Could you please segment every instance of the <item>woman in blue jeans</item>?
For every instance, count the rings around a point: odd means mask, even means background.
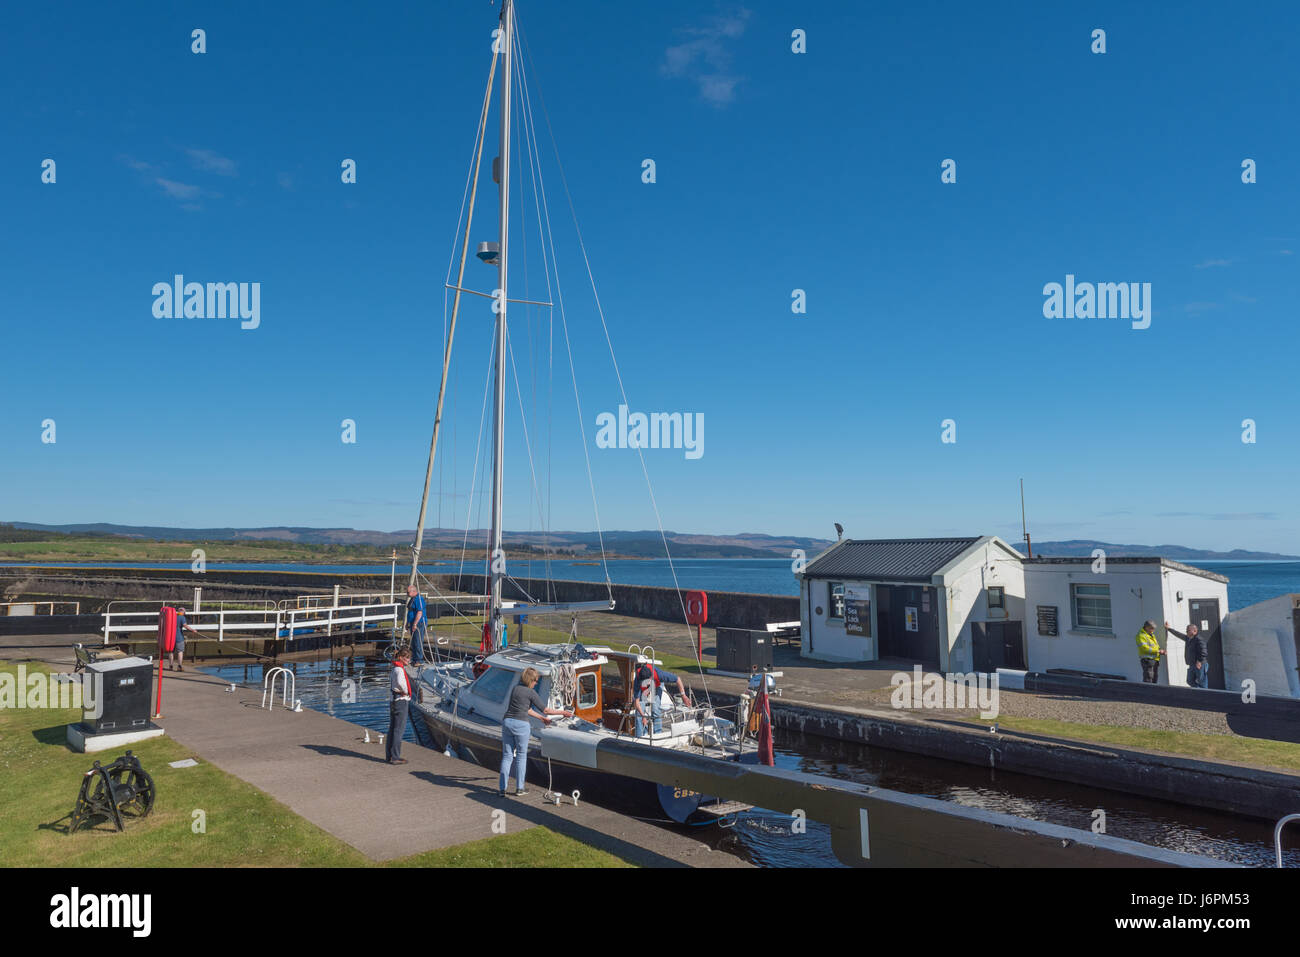
[[[536,669],[529,667],[523,672],[519,684],[512,689],[509,704],[503,720],[502,743],[502,756],[498,796],[505,796],[513,766],[517,786],[515,794],[521,796],[526,795],[525,784],[527,754],[530,735],[529,715],[548,725],[551,723],[548,715],[572,716],[572,711],[548,708],[534,689],[540,676]]]

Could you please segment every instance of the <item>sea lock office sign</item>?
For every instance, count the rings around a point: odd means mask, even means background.
[[[871,637],[871,594],[869,586],[856,588],[846,585],[845,592],[845,634],[867,637]]]

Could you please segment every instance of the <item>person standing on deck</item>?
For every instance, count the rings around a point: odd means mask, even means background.
[[[1185,634],[1174,629],[1166,621],[1165,626],[1167,631],[1188,643],[1185,649],[1185,661],[1187,665],[1187,686],[1208,689],[1208,643],[1200,634],[1199,626],[1194,623],[1189,624]]]
[[[385,749],[387,762],[394,765],[402,765],[408,762],[399,755],[406,727],[413,686],[409,675],[404,668],[410,661],[410,651],[402,647],[395,655],[390,677],[390,719]]]
[[[423,639],[426,633],[427,623],[427,608],[425,599],[418,591],[415,585],[411,584],[407,589],[408,595],[406,623],[409,634],[414,662],[419,665],[424,663]]]
[[[669,686],[670,690],[675,685],[678,697],[686,707],[690,707],[692,703],[683,681],[678,675],[658,668],[654,668],[660,677],[662,684]]]
[[[515,796],[526,796],[525,783],[527,756],[531,730],[528,720],[530,716],[542,721],[546,726],[551,723],[549,715],[573,716],[573,711],[548,708],[534,689],[541,675],[536,669],[530,667],[525,669],[520,678],[520,682],[512,688],[508,708],[502,723],[502,756],[500,771],[498,796],[505,797],[512,771],[516,781]]]
[[[1155,634],[1156,626],[1153,620],[1148,619],[1136,636],[1136,640],[1144,682],[1148,683],[1157,684],[1160,661],[1161,656],[1165,655],[1166,651],[1160,648]]]
[[[170,660],[169,669],[183,672],[183,663],[185,631],[189,631],[199,637],[203,637],[189,627],[185,619],[186,611],[185,607],[178,607],[177,612],[175,644],[169,655]]]

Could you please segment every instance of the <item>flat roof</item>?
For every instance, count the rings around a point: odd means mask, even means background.
[[[1107,565],[1154,564],[1224,583],[1229,583],[1228,577],[1217,573],[1170,559],[1157,556],[1108,556],[1104,559]],[[1023,564],[1064,565],[1081,564],[1090,566],[1095,559],[1088,556],[1076,557],[1036,557],[1022,559]]]

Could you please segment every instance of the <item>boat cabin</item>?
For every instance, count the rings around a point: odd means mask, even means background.
[[[516,645],[485,658],[487,669],[460,693],[460,706],[476,714],[497,721],[503,720],[511,691],[519,682],[523,672],[530,667],[536,669],[540,676],[535,691],[553,707],[558,705],[552,700],[555,671],[561,663],[559,645],[553,650],[544,646]],[[596,724],[602,723],[602,668],[609,660],[603,653],[594,657],[573,663],[576,681],[573,710],[578,717]],[[529,720],[535,726],[541,726],[534,718]]]
[[[577,717],[615,732],[631,735],[635,730],[634,716],[626,709],[634,696],[633,682],[637,666],[652,659],[636,651],[618,652],[606,647],[588,648],[589,658],[574,662],[563,662],[561,646],[515,645],[485,658],[486,670],[459,693],[460,708],[493,721],[503,720],[511,691],[519,682],[523,671],[530,667],[535,668],[540,676],[536,689],[540,697],[554,707],[559,703],[553,698],[556,667],[566,663],[573,665],[576,684],[573,709]],[[666,712],[673,707],[667,687],[661,689],[661,705]],[[613,664],[618,672],[605,674],[604,667]],[[536,728],[541,726],[534,718],[529,720]],[[655,666],[663,666],[659,660],[653,660]]]
[[[662,668],[662,662],[634,651],[618,652],[606,647],[588,649],[600,654],[619,669],[617,676],[606,675],[603,690],[603,723],[606,728],[621,733],[631,735],[635,732],[635,715],[627,710],[629,702],[634,698],[633,683],[636,670],[640,664],[650,661],[656,666]],[[660,702],[665,712],[673,706],[666,687],[660,693],[665,696]]]

